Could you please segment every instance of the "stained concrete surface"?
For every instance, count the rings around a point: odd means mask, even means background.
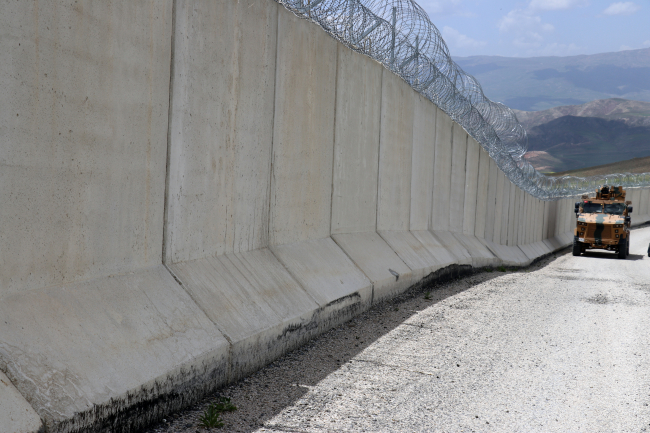
[[[0,419],[4,424],[0,426],[0,432],[15,433],[30,433],[35,432],[42,428],[42,423],[40,418],[31,406],[13,385],[7,376],[0,371]]]
[[[570,432],[642,432],[650,430],[650,356],[648,352],[650,316],[650,260],[646,253],[650,235],[649,226],[632,231],[631,255],[625,261],[617,259],[613,253],[593,252],[574,258],[567,249],[517,272],[485,272],[438,285],[427,296],[424,291],[383,304],[288,355],[240,383],[222,390],[240,409],[224,416],[225,431],[266,432],[393,431]],[[196,419],[205,406],[199,406],[195,412],[180,413],[148,432],[196,432]]]

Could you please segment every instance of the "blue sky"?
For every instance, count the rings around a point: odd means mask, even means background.
[[[453,56],[494,55],[511,57],[564,56],[609,52],[650,47],[650,0],[621,1],[595,0],[416,0],[427,12],[433,23],[441,32]]]

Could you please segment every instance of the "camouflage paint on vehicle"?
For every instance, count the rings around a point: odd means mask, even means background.
[[[595,222],[596,224],[596,229],[594,233],[594,237],[597,245],[602,245],[602,234],[604,230],[605,225],[604,224],[604,216],[602,215],[598,215]]]
[[[631,221],[629,215],[632,209],[631,202],[625,201],[626,191],[619,187],[609,187],[605,185],[597,189],[595,197],[582,196],[581,202],[576,203],[576,214],[577,220],[575,232],[574,254],[576,255],[588,249],[601,249],[619,251],[622,244],[627,250],[627,241],[629,237],[629,229]]]

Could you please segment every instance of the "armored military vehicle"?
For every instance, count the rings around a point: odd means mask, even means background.
[[[626,191],[620,186],[611,186],[605,185],[597,188],[595,198],[584,194],[580,201],[575,203],[575,209],[577,224],[574,232],[573,255],[577,256],[589,249],[598,249],[616,251],[619,259],[625,259],[629,253],[629,248],[631,215],[633,208],[630,201],[625,201]]]

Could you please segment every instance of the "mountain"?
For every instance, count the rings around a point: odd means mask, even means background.
[[[514,110],[518,120],[527,130],[534,127],[568,115],[582,117],[597,117],[610,120],[621,120],[630,126],[646,126],[650,127],[650,102],[633,101],[617,98],[612,99],[596,100],[585,104],[564,106],[557,107],[546,110],[533,112]]]
[[[454,57],[455,62],[466,72],[477,78],[488,98],[503,103],[513,109],[529,111],[537,111],[565,105],[577,105],[600,99],[619,98],[650,102],[650,48],[599,54],[562,57],[514,58],[491,56]]]
[[[528,145],[529,151],[525,156],[532,165],[540,171],[557,172],[601,165],[650,155],[650,126],[632,126],[620,119],[611,120],[598,117],[582,117],[571,115],[566,115],[532,127],[528,131],[529,141]]]

